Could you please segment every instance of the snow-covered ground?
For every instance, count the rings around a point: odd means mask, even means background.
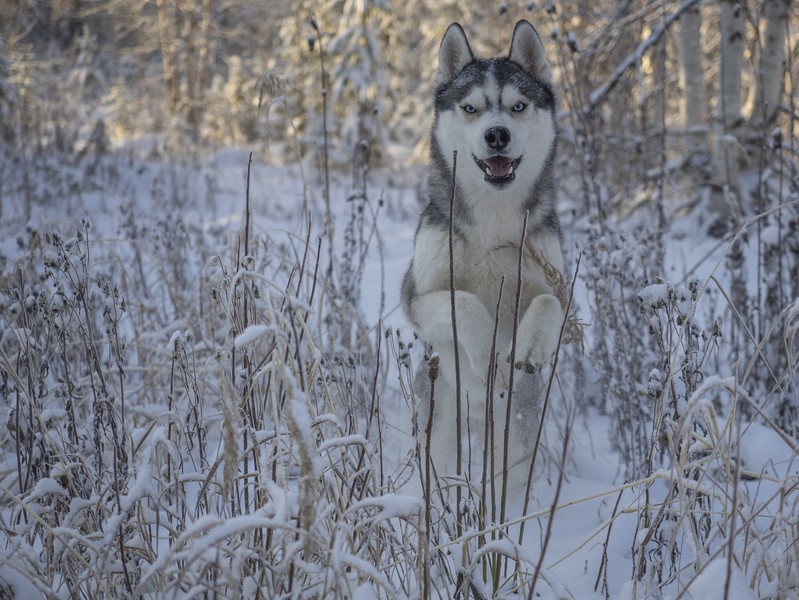
[[[397,525],[390,514],[422,527],[424,498],[419,476],[397,473],[414,446],[411,403],[402,391],[405,377],[396,334],[406,343],[414,337],[399,307],[399,286],[412,251],[422,171],[370,176],[366,201],[354,196],[347,175],[333,174],[328,222],[322,184],[309,168],[274,167],[254,159],[249,183],[251,234],[244,249],[248,154],[227,150],[197,164],[172,164],[133,158],[103,158],[88,176],[85,165],[61,170],[55,182],[39,180],[28,204],[22,195],[2,200],[2,362],[5,398],[0,405],[2,464],[0,475],[0,577],[20,598],[45,592],[64,599],[78,593],[70,577],[56,568],[58,556],[109,597],[133,593],[150,597],[189,597],[224,588],[228,597],[253,597],[280,588],[284,597],[321,597],[324,590],[338,597],[421,597],[414,556],[406,566],[355,563],[376,556],[397,558],[392,551],[365,550],[349,539],[348,552],[332,552],[341,541],[334,533],[308,562],[342,561],[326,567],[355,582],[347,593],[343,583],[315,585],[309,565],[294,589],[259,580],[286,576],[285,563],[300,550],[284,539],[282,549],[260,556],[272,565],[260,570],[250,565],[268,538],[235,537],[242,531],[302,529],[303,497],[302,443],[292,442],[296,456],[281,490],[287,506],[279,505],[280,474],[258,488],[270,501],[245,503],[240,497],[256,456],[264,461],[284,425],[289,438],[304,430],[316,452],[309,477],[331,484],[323,473],[331,439],[313,438],[323,411],[298,416],[296,395],[287,421],[272,419],[272,434],[253,425],[242,382],[251,381],[267,405],[270,392],[264,373],[277,358],[266,359],[270,334],[281,327],[279,303],[312,298],[304,309],[315,351],[302,359],[332,362],[321,385],[339,386],[348,352],[355,356],[354,378],[376,387],[380,413],[376,427],[364,409],[355,416],[348,443],[363,445],[383,478],[397,485],[380,488],[384,523],[394,523],[398,546],[420,547],[414,528]],[[628,403],[653,403],[647,413],[665,427],[647,474],[630,476],[618,451],[616,398],[599,398],[602,364],[595,326],[600,311],[590,277],[581,272],[574,303],[585,326],[585,355],[571,347],[558,366],[542,459],[525,516],[523,496],[511,497],[503,531],[516,542],[519,518],[526,521],[523,544],[502,549],[518,555],[528,574],[542,568],[534,595],[541,598],[732,598],[797,597],[797,439],[754,418],[729,412],[746,390],[736,390],[731,357],[714,355],[693,392],[672,409],[657,409],[647,391],[647,373],[628,388],[640,393]],[[71,361],[56,349],[57,338],[35,333],[43,313],[25,312],[43,288],[52,301],[54,282],[78,279],[86,262],[93,309],[107,315],[121,308],[120,318],[97,318],[110,329],[96,332],[102,365],[96,371],[84,357],[66,381],[40,377],[52,390],[30,399],[31,384],[15,377],[27,373],[27,351]],[[677,290],[672,310],[690,313],[709,331],[724,299],[710,276],[729,283],[722,261],[728,245],[706,237],[690,215],[674,223],[665,245],[668,285],[647,287],[642,297],[656,320],[666,314],[669,290]],[[116,435],[124,436],[131,468],[117,507],[107,489],[75,486],[67,480],[90,472],[98,450],[88,418],[114,420],[91,406],[96,373],[105,372],[120,432],[102,426],[106,454]],[[458,537],[437,529],[431,598],[454,594],[458,570],[474,558],[472,593],[493,593],[484,563],[475,559],[479,527],[472,522]],[[592,257],[585,222],[564,218],[566,252],[572,267],[582,249],[585,273],[602,266]],[[605,255],[635,277],[635,237]],[[191,560],[232,574],[219,589],[214,578],[178,574]],[[686,273],[699,281],[699,301],[679,300]],[[71,433],[65,397],[71,395],[84,421]],[[527,598],[528,578],[516,593],[512,576],[497,593]],[[664,320],[663,339],[680,349],[679,328]],[[170,468],[183,473],[184,491],[171,490]],[[28,402],[41,412],[20,426],[20,411]],[[235,395],[226,395],[220,374],[231,369]],[[235,291],[257,284],[250,308]],[[661,373],[659,383],[679,387],[678,375]],[[632,303],[650,280],[623,292]],[[31,431],[52,438],[35,451]],[[569,431],[565,467],[559,470],[565,429]],[[338,312],[322,305],[326,300],[352,304]],[[73,252],[75,268],[67,270],[62,252]],[[228,457],[231,442],[238,448],[238,465]],[[415,364],[422,359],[418,342],[410,352]],[[55,231],[66,241],[61,248],[50,241]],[[104,508],[83,517],[92,501]],[[333,510],[320,497],[316,510]],[[63,293],[74,301],[78,284]],[[112,467],[98,478],[110,484]],[[310,541],[296,534],[307,553]],[[229,422],[238,423],[230,442]],[[83,391],[66,390],[73,380]],[[188,358],[181,372],[181,347]],[[668,457],[675,447],[685,454]]]

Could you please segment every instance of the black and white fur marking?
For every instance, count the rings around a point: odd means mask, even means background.
[[[402,285],[402,306],[416,333],[440,355],[440,374],[437,384],[431,456],[438,475],[455,473],[455,367],[451,310],[449,236],[454,154],[457,150],[453,227],[454,281],[463,402],[463,441],[470,444],[472,458],[482,457],[485,422],[486,385],[500,284],[505,275],[497,332],[497,374],[495,384],[495,454],[501,462],[506,404],[520,246],[524,219],[528,213],[515,363],[521,368],[514,377],[511,460],[519,463],[529,454],[537,427],[538,370],[550,363],[564,317],[562,306],[547,281],[543,263],[563,272],[560,229],[554,203],[553,170],[557,131],[551,73],[539,36],[527,21],[517,22],[508,56],[494,59],[475,58],[460,24],[451,24],[440,45],[435,97],[435,111],[427,185],[427,202],[417,228],[413,258]],[[416,375],[422,407],[427,405],[425,368]],[[467,401],[471,439],[467,439],[466,409]]]

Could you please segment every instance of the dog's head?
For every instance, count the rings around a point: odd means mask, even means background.
[[[528,187],[534,183],[554,149],[556,134],[554,115],[555,100],[551,85],[551,73],[540,38],[531,24],[522,20],[516,23],[508,57],[489,59],[475,58],[462,27],[457,22],[449,26],[441,42],[436,80],[436,120],[433,133],[433,150],[451,169],[454,151],[458,152],[457,180],[466,189],[489,188],[493,191]]]

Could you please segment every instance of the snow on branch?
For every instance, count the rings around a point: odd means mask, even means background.
[[[634,50],[621,62],[607,81],[592,91],[588,96],[588,102],[582,109],[583,114],[587,115],[613,90],[627,70],[640,62],[645,52],[651,47],[658,43],[663,35],[682,14],[700,2],[700,0],[684,0],[674,12],[663,20],[647,39],[639,43]]]

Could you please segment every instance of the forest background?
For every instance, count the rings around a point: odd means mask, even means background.
[[[799,556],[799,179],[798,142],[799,12],[791,0],[638,0],[575,2],[170,0],[0,0],[0,383],[1,409],[0,595],[39,593],[49,597],[212,597],[529,597],[794,597]],[[550,376],[534,488],[516,507],[524,517],[516,521],[469,475],[441,485],[425,478],[418,451],[425,433],[415,428],[414,369],[426,359],[396,307],[399,278],[408,259],[424,176],[438,43],[448,24],[459,21],[478,55],[503,55],[517,19],[530,19],[543,39],[558,87],[560,136],[557,184],[574,305],[583,341],[563,346]],[[556,517],[568,509],[576,526],[558,528]]]

